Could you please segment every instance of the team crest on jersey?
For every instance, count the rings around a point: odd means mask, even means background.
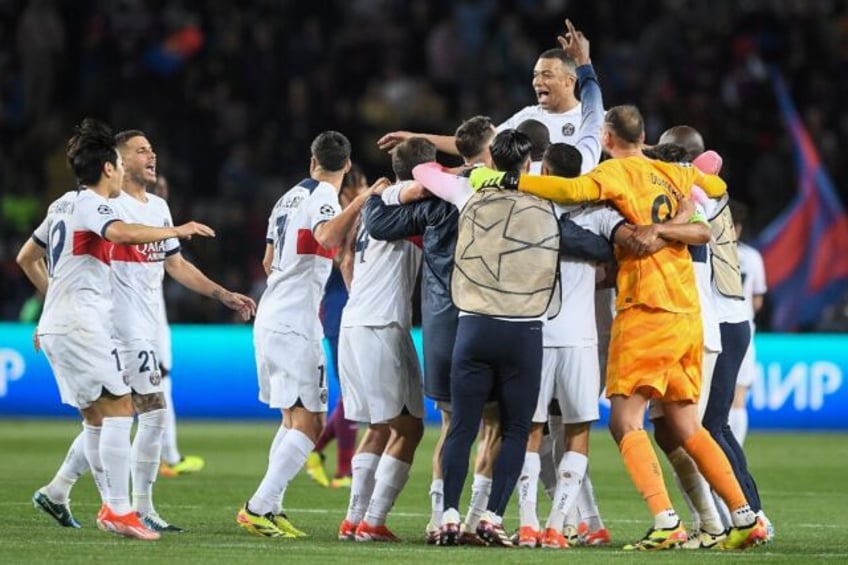
[[[335,211],[334,207],[328,204],[325,204],[320,207],[319,211],[320,215],[328,217],[332,217],[335,215]]]
[[[572,136],[575,132],[575,127],[573,123],[567,123],[562,126],[561,130],[563,136]]]
[[[152,386],[159,386],[161,382],[162,374],[157,370],[153,370],[150,375],[149,380]]]
[[[114,211],[108,205],[102,204],[98,206],[97,210],[100,214],[107,215],[114,215]]]

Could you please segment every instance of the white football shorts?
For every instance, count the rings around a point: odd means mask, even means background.
[[[417,418],[424,418],[422,381],[419,361],[409,331],[395,324],[382,327],[341,327],[339,342],[339,369],[341,389],[346,419],[373,424],[386,422],[406,412]]]
[[[279,332],[254,326],[254,340],[259,386],[259,400],[273,408],[288,409],[300,404],[307,410],[315,413],[326,412],[328,397],[326,361],[322,342],[293,332]]]
[[[162,373],[159,364],[160,360],[156,342],[150,341],[135,341],[131,344],[125,344],[117,342],[122,368],[128,383],[133,392],[140,394],[151,394],[163,392],[161,383]]]
[[[542,378],[536,410],[533,416],[533,422],[540,423],[548,421],[548,407],[553,397],[557,398],[562,412],[562,423],[571,424],[595,421],[599,419],[600,372],[597,346],[587,347],[547,347],[543,348],[542,371]]]
[[[63,403],[78,409],[89,408],[102,394],[104,389],[115,396],[123,396],[131,392],[123,373],[118,350],[108,334],[104,331],[85,329],[76,329],[66,334],[39,334],[39,339],[55,377]]]

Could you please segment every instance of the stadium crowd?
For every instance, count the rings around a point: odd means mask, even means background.
[[[789,202],[795,188],[788,138],[776,108],[768,72],[776,64],[786,79],[821,155],[843,197],[848,186],[848,168],[838,152],[848,137],[848,123],[838,108],[847,84],[836,80],[848,60],[848,8],[844,2],[637,0],[622,12],[605,2],[578,3],[565,0],[479,0],[445,1],[357,0],[322,3],[217,0],[200,9],[185,2],[8,0],[0,2],[0,222],[1,319],[18,319],[32,289],[14,264],[14,253],[39,221],[46,205],[74,184],[63,158],[67,130],[84,115],[95,115],[118,127],[140,127],[156,140],[160,173],[170,179],[174,219],[195,217],[217,228],[217,246],[186,246],[186,251],[230,288],[242,289],[257,297],[265,284],[259,258],[267,210],[282,189],[304,175],[305,148],[317,132],[332,128],[350,135],[354,158],[371,180],[389,171],[389,160],[375,145],[380,134],[397,128],[448,133],[463,119],[483,112],[499,123],[532,100],[529,71],[538,52],[554,45],[562,14],[568,13],[594,40],[593,55],[607,105],[635,102],[644,112],[648,140],[676,123],[690,123],[722,154],[732,156],[723,172],[736,196],[752,207],[746,234],[751,239]],[[169,315],[175,323],[232,320],[226,309],[209,309],[200,299],[168,283]],[[845,308],[835,308],[824,326],[844,328]]]

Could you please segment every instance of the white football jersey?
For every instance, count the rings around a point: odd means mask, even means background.
[[[78,329],[94,326],[101,328],[105,326],[111,334],[112,302],[110,275],[110,265],[112,244],[105,239],[104,234],[109,224],[121,219],[113,206],[114,202],[85,187],[77,191],[68,192],[52,203],[44,220],[36,229],[32,237],[36,243],[46,248],[49,283],[42,314],[38,326],[38,334],[65,334]]]
[[[753,321],[755,314],[753,307],[752,297],[755,295],[764,295],[767,291],[767,285],[764,264],[762,257],[758,250],[742,242],[738,242],[738,252],[742,275],[743,292],[746,304],[749,308],[750,320]]]
[[[579,137],[582,120],[582,106],[579,102],[575,107],[566,112],[554,113],[546,111],[538,105],[525,107],[497,127],[498,132],[508,129],[514,129],[525,120],[534,119],[546,125],[549,132],[551,143],[563,142],[575,145]]]
[[[569,259],[562,259],[560,265],[562,306],[558,315],[545,322],[543,330],[543,347],[582,347],[596,345],[598,341],[594,299],[595,295],[595,265],[589,262]],[[614,230],[624,219],[619,212],[605,205],[588,205],[565,207],[555,205],[557,216],[567,212],[570,218],[578,225],[610,240]]]
[[[411,301],[422,256],[422,243],[420,237],[394,241],[381,241],[373,239],[369,234],[363,218],[359,228],[356,241],[352,282],[348,300],[342,314],[341,327],[366,326],[384,326],[395,323],[406,329],[412,328],[412,306]],[[406,181],[387,188],[382,194],[383,201],[390,205],[397,203],[397,196]]]
[[[332,258],[336,252],[321,247],[312,234],[318,225],[333,218],[341,211],[336,188],[330,184],[312,179],[305,179],[287,191],[277,202],[270,215],[266,240],[275,250],[267,287],[260,300],[254,326],[282,332],[294,332],[312,339],[323,339],[323,331],[319,316],[319,309],[326,282],[332,269]]]
[[[180,251],[179,239],[170,238],[165,240],[140,245],[114,245],[112,252],[112,284],[115,339],[119,344],[127,346],[136,341],[156,341],[162,310],[162,283],[164,276],[164,260],[168,256]],[[147,202],[141,202],[123,191],[120,196],[112,201],[119,215],[127,222],[157,227],[169,227],[173,225],[171,214],[167,202],[156,195],[147,194]]]

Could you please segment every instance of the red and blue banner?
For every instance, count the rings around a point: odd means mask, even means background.
[[[818,153],[794,106],[780,73],[774,72],[772,76],[780,112],[790,133],[797,172],[798,193],[790,206],[763,231],[757,244],[763,256],[772,307],[771,329],[775,331],[794,331],[814,325],[828,306],[838,302],[848,288],[848,218]]]

